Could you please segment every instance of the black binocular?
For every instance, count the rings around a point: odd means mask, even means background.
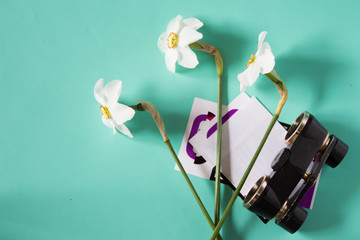
[[[285,143],[289,146],[280,151],[271,164],[273,171],[269,176],[265,175],[258,180],[245,197],[243,206],[252,212],[269,220],[275,220],[275,223],[291,233],[295,233],[301,226],[304,222],[308,214],[306,210],[298,205],[308,189],[314,185],[325,162],[330,167],[334,168],[341,162],[347,153],[348,147],[345,143],[333,135],[329,135],[328,131],[308,112],[303,112],[288,129],[288,131],[285,137]]]

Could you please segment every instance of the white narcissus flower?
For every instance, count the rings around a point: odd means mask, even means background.
[[[172,72],[176,72],[175,71],[176,60],[182,66],[188,68],[194,68],[199,64],[196,54],[190,49],[189,44],[190,44],[199,40],[204,36],[196,30],[203,26],[202,22],[195,18],[189,18],[182,20],[182,16],[178,15],[177,17],[169,22],[167,29],[159,38],[158,42],[158,46],[161,51],[165,53],[165,60],[167,68]]]
[[[114,80],[109,83],[103,88],[103,79],[99,79],[95,85],[94,92],[95,99],[101,104],[100,108],[102,115],[102,120],[105,125],[113,129],[115,135],[117,129],[122,133],[132,138],[133,137],[131,133],[128,128],[124,125],[124,121],[125,122],[132,119],[135,113],[135,110],[125,105],[118,103],[118,100],[121,92],[122,86],[122,82],[119,80]]]
[[[259,75],[259,73],[266,74],[272,71],[275,65],[275,58],[271,50],[270,46],[268,42],[263,42],[267,33],[268,32],[264,31],[260,33],[258,40],[258,49],[255,55],[253,53],[249,61],[249,62],[245,65],[249,67],[243,72],[238,75],[238,79],[240,82],[240,92],[245,91],[246,87],[250,86],[255,82]]]

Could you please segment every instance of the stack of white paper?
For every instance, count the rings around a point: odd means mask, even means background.
[[[251,98],[243,92],[226,107],[223,105],[222,152],[222,158],[221,173],[233,186],[237,186],[249,164],[271,120],[272,116],[261,104],[255,97]],[[214,168],[216,164],[217,104],[203,99],[195,98],[181,146],[178,156],[186,172],[190,174],[204,178],[211,179],[214,174]],[[270,166],[273,160],[280,150],[285,147],[284,139],[287,131],[277,122],[271,132],[259,156],[240,193],[244,197],[258,179],[264,175],[269,175],[272,171]],[[312,203],[305,207],[311,208]]]

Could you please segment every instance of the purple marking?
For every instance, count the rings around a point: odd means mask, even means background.
[[[190,132],[189,139],[190,139],[198,132],[200,125],[200,123],[204,121],[213,119],[215,115],[213,113],[209,112],[208,113],[207,115],[204,114],[200,115],[195,118]],[[193,146],[188,142],[186,147],[186,151],[189,157],[195,160],[196,156],[196,154],[193,150]]]
[[[215,116],[213,113],[209,112],[208,111],[207,120],[211,121]]]
[[[238,110],[239,109],[233,109],[231,110],[225,114],[222,118],[222,124],[223,124],[233,116]],[[216,123],[208,130],[207,134],[207,138],[208,138],[217,131],[217,123]]]

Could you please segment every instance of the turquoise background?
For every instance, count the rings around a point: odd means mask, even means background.
[[[360,236],[358,220],[360,215],[359,160],[360,85],[358,72],[360,68],[359,47],[360,1],[265,1],[186,1],[152,1],[0,0],[0,240],[28,239],[208,239],[212,233],[180,173],[174,170],[174,163],[149,115],[140,112],[127,124],[134,136],[133,140],[121,134],[113,135],[111,130],[103,125],[98,104],[93,97],[93,87],[100,77],[107,83],[115,79],[123,80],[123,90],[119,102],[131,105],[138,98],[153,102],[161,113],[174,148],[179,150],[194,97],[216,101],[216,75],[213,58],[203,53],[197,53],[200,63],[196,69],[187,69],[177,66],[177,74],[172,74],[166,69],[163,55],[157,47],[157,40],[169,21],[179,14],[185,17],[197,17],[206,24],[199,30],[204,34],[203,41],[217,47],[223,55],[225,66],[224,103],[228,103],[239,94],[239,84],[236,77],[243,70],[251,54],[256,51],[258,34],[266,29],[269,33],[266,39],[270,44],[276,57],[276,70],[286,83],[289,91],[289,99],[280,117],[281,121],[292,123],[302,111],[308,110],[331,132],[349,144],[350,150],[342,164],[336,169],[324,168],[314,206],[301,230],[292,236],[272,222],[264,226],[254,215],[243,208],[241,201],[237,201],[222,230],[223,239],[354,239]],[[256,96],[273,113],[280,97],[271,82],[261,76],[255,85],[247,90],[247,94]],[[213,214],[214,182],[190,176],[209,212]],[[222,211],[233,192],[227,187],[222,187]]]

